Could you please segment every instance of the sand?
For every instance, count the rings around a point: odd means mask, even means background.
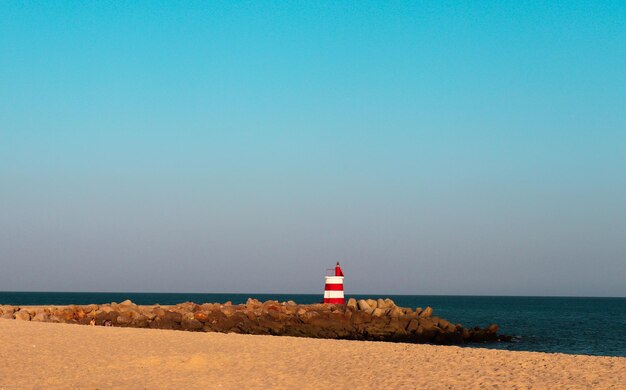
[[[63,324],[0,320],[0,389],[27,388],[77,388],[98,389],[117,388],[148,389],[165,388],[260,389],[275,388],[282,389],[309,388],[313,389],[414,388],[442,389],[447,388],[626,388],[626,358],[502,351],[484,349],[374,342],[307,339],[301,338],[189,332],[164,330],[100,327]]]

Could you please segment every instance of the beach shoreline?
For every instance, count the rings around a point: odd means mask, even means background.
[[[494,387],[519,388],[544,387],[555,388],[623,388],[626,384],[626,358],[527,352],[516,352],[476,348],[394,343],[176,331],[170,330],[85,326],[69,324],[31,322],[0,319],[0,343],[4,346],[0,351],[0,388],[58,388],[69,387],[92,388],[166,388],[176,386],[222,388],[379,388],[484,388]]]

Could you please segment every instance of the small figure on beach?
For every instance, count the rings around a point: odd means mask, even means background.
[[[111,320],[105,320],[103,324],[103,326],[108,327],[112,327],[113,325]]]
[[[92,318],[90,322],[89,323],[90,326],[95,326],[96,322],[95,318]]]

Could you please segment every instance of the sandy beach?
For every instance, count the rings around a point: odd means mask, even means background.
[[[0,389],[23,388],[171,388],[176,386],[231,389],[242,388],[335,388],[626,388],[626,358],[500,351],[483,349],[392,343],[314,339],[125,328],[83,326],[77,325],[0,320]]]

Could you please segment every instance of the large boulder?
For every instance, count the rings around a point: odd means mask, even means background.
[[[180,313],[169,310],[166,310],[162,316],[157,315],[150,325],[156,324],[155,328],[164,329],[181,329],[182,316]]]
[[[355,298],[350,298],[347,303],[346,308],[353,311],[356,311],[358,308],[357,302]]]
[[[111,305],[102,305],[96,310],[96,314],[103,313],[109,313],[115,311]]]
[[[31,314],[25,309],[21,309],[14,313],[16,321],[17,320],[30,321],[31,319]]]
[[[364,311],[358,311],[354,312],[351,318],[351,323],[356,326],[369,323],[372,319],[372,315],[368,312]]]
[[[433,312],[433,309],[429,306],[424,309],[424,310],[419,313],[419,317],[422,318],[427,318],[431,316]]]
[[[383,317],[386,313],[385,309],[381,308],[377,308],[373,310],[372,315],[374,317]]]
[[[89,305],[83,306],[84,312],[88,314],[94,312],[98,310],[99,306],[95,304],[91,304]]]
[[[377,308],[378,306],[378,302],[376,300],[372,299],[367,299],[366,301],[369,306],[373,309]]]
[[[134,311],[129,310],[125,311],[122,308],[122,310],[116,319],[116,323],[121,326],[128,326],[132,324],[133,324],[134,320],[140,316],[140,314]]]
[[[149,321],[151,321],[156,317],[156,313],[154,312],[152,307],[142,306],[140,306],[139,309],[139,313]]]
[[[6,314],[11,314],[11,318],[13,318],[13,314],[15,310],[15,309],[13,306],[9,305],[0,305],[0,316]]]
[[[185,313],[185,314],[182,319],[181,324],[181,330],[195,331],[199,331],[203,329],[204,324],[200,321],[196,319],[193,313]]]
[[[451,333],[455,333],[457,330],[457,326],[444,319],[438,318],[437,319],[437,326],[441,329]]]
[[[118,304],[118,305],[127,306],[135,306],[137,305],[133,303],[130,299],[127,299],[125,300]]]
[[[49,314],[45,311],[38,311],[32,319],[32,321],[41,322],[48,322],[50,318]]]
[[[193,313],[194,319],[198,321],[203,323],[208,321],[209,317],[209,312],[205,311],[195,311],[197,312]]]
[[[118,317],[120,313],[116,311],[101,310],[97,310],[94,314],[96,315],[90,318],[95,319],[95,324],[99,325],[103,325],[106,323],[116,324]],[[59,318],[59,322],[64,322],[63,320]]]
[[[299,316],[301,319],[305,324],[309,324],[313,322],[315,318],[320,316],[320,313],[316,311],[303,311],[305,312],[300,315],[299,313]]]
[[[406,331],[409,333],[415,333],[417,330],[419,326],[419,324],[418,320],[414,319],[411,319],[408,324],[406,328]]]
[[[77,312],[75,311],[75,307],[71,306],[65,307],[58,307],[54,309],[54,315],[58,320],[59,322],[66,323],[74,323],[78,322],[77,319]]]
[[[374,310],[373,309],[368,302],[368,301],[362,299],[358,301],[358,309],[365,312],[370,313]]]
[[[432,342],[440,331],[432,321],[420,321],[418,328],[415,332],[417,336],[417,341],[422,342]]]

